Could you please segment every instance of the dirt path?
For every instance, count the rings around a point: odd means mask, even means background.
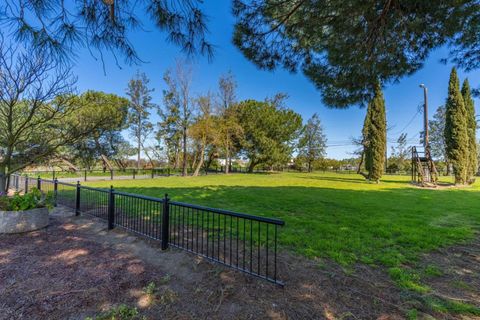
[[[83,319],[122,303],[135,307],[149,319],[403,319],[408,307],[402,303],[402,294],[381,269],[359,266],[350,274],[346,274],[336,264],[308,260],[288,254],[281,254],[279,271],[287,285],[283,288],[220,266],[188,253],[171,249],[163,253],[157,244],[141,239],[119,230],[107,232],[104,224],[89,217],[71,217],[69,210],[56,210],[48,229],[21,235],[0,235],[0,319]],[[155,283],[154,294],[147,294],[144,288],[151,282]]]

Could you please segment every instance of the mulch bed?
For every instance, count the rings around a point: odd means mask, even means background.
[[[338,265],[325,261],[313,261],[285,253],[280,256],[279,273],[287,284],[283,288],[209,262],[192,254],[173,249],[163,252],[158,248],[158,244],[137,238],[120,230],[105,232],[105,224],[88,217],[55,217],[47,229],[26,234],[0,236],[0,319],[83,319],[88,316],[93,316],[120,304],[136,307],[148,319],[403,319],[409,307],[402,298],[402,293],[381,269],[357,265],[352,272],[345,273]],[[144,288],[152,281],[155,285],[154,294],[147,294]]]

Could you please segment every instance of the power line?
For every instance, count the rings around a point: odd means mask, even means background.
[[[404,132],[413,122],[420,113],[421,111],[422,110],[418,110],[410,120],[401,131],[398,132],[393,134],[394,135],[398,135],[404,133]]]

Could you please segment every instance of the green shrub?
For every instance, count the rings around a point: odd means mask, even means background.
[[[6,195],[0,195],[0,210],[9,211],[21,211],[33,209],[38,208],[42,208],[46,207],[50,209],[52,208],[54,203],[54,199],[53,192],[49,192],[44,194],[36,188],[32,188],[28,194],[22,195],[16,193],[10,197]]]

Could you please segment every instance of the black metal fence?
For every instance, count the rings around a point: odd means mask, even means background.
[[[282,220],[251,215],[172,201],[165,195],[163,199],[117,191],[112,188],[108,189],[95,188],[62,182],[18,175],[10,175],[10,186],[17,191],[28,192],[33,187],[45,192],[53,191],[56,203],[75,209],[76,215],[83,214],[91,215],[106,221],[109,229],[119,227],[143,236],[160,241],[162,249],[167,249],[170,245],[196,254],[213,261],[280,285],[283,285],[278,276],[277,264],[278,229],[285,224]]]
[[[28,176],[31,178],[36,178],[39,176],[43,179],[60,179],[64,181],[75,181],[80,180],[84,181],[101,179],[105,180],[128,179],[146,179],[160,177],[180,175],[182,174],[181,169],[174,169],[165,167],[167,168],[139,169],[132,168],[124,169],[103,170],[101,169],[83,169],[75,171],[36,170],[30,170],[21,172],[22,175]],[[198,173],[202,175],[223,173],[224,167],[212,167],[207,170],[203,169]],[[232,168],[231,173],[246,173],[246,168]],[[193,173],[193,168],[187,168],[187,174],[189,175]],[[256,172],[263,172],[261,169]]]

